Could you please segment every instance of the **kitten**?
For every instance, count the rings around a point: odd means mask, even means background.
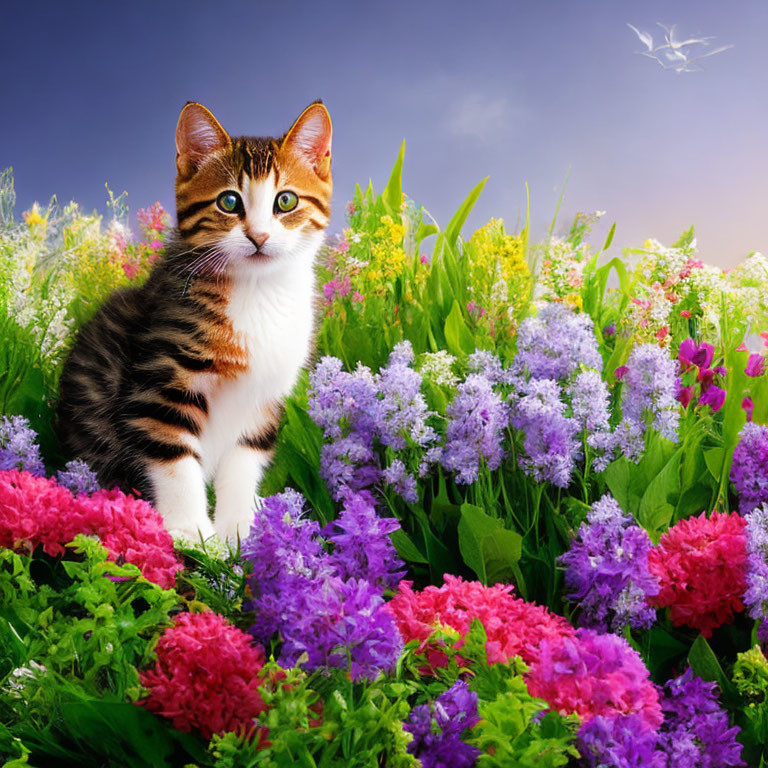
[[[319,101],[308,106],[282,138],[231,138],[205,107],[189,102],[182,110],[176,132],[176,194],[178,229],[144,285],[117,291],[81,330],[62,371],[58,409],[58,430],[65,448],[94,467],[103,486],[135,490],[154,503],[172,534],[194,539],[216,533],[225,538],[248,535],[257,487],[272,454],[283,402],[311,353],[314,318],[314,260],[329,222],[332,185],[330,168],[332,127],[326,107]],[[207,515],[206,480],[214,480],[216,508],[213,526]]]

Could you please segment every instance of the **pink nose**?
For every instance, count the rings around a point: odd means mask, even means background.
[[[261,248],[270,236],[268,233],[259,233],[249,236],[249,239],[255,244],[257,248]]]

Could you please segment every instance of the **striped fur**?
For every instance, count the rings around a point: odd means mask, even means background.
[[[116,292],[80,332],[61,376],[58,410],[59,435],[67,451],[91,463],[103,485],[135,490],[154,502],[172,532],[191,538],[216,532],[225,537],[244,536],[251,521],[257,485],[272,455],[283,401],[309,357],[313,335],[314,259],[329,221],[332,184],[330,169],[331,127],[324,105],[310,104],[283,138],[230,138],[207,109],[188,103],[179,118],[176,191],[178,228],[145,285]],[[213,528],[207,513],[206,481],[213,481],[217,498]],[[216,200],[235,191],[241,202],[236,211],[226,212]],[[299,199],[294,209],[281,211],[276,197],[287,190]]]

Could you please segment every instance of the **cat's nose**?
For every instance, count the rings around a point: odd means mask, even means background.
[[[251,235],[247,235],[248,239],[255,245],[257,249],[260,249],[269,238],[271,236],[267,233],[263,232]]]

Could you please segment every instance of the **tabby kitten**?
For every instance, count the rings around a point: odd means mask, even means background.
[[[62,371],[58,409],[59,435],[68,451],[86,460],[97,472],[102,486],[136,490],[154,503],[172,534],[189,538],[245,536],[251,523],[257,486],[271,457],[282,406],[311,352],[314,317],[314,260],[329,222],[332,185],[330,166],[332,127],[327,110],[319,100],[306,109],[282,138],[231,138],[205,107],[189,102],[182,110],[176,132],[176,194],[178,229],[144,285],[117,291],[81,331]],[[213,526],[207,514],[206,480],[213,480],[217,504]]]

